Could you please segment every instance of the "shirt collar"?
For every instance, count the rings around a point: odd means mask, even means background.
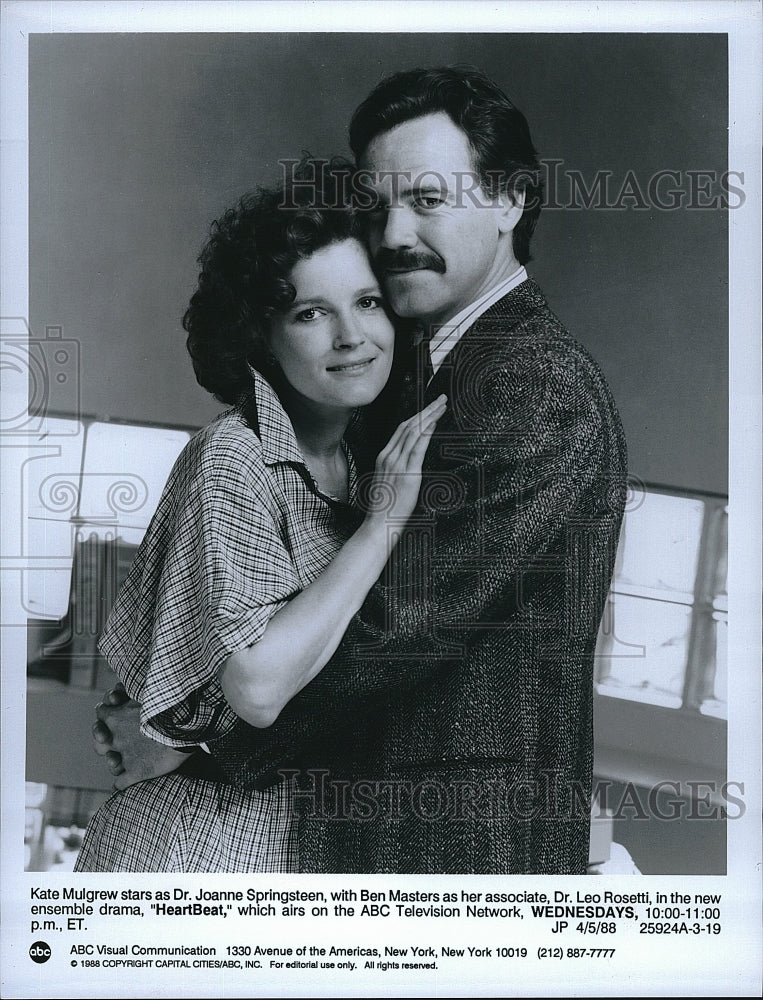
[[[252,387],[243,395],[238,407],[244,417],[260,439],[262,445],[263,459],[267,465],[288,462],[294,462],[304,465],[304,459],[296,439],[293,427],[276,392],[267,380],[256,369],[250,369],[253,381]]]
[[[438,327],[432,336],[429,343],[433,372],[436,373],[441,364],[469,327],[473,325],[480,316],[505,295],[528,278],[525,268],[520,265],[513,273],[494,286],[476,300],[469,304],[446,323]]]
[[[337,503],[345,502],[322,492],[310,473],[298,444],[292,424],[276,392],[268,381],[256,370],[252,368],[253,386],[242,395],[238,408],[243,417],[261,440],[263,460],[266,465],[285,463],[296,463],[302,468],[309,484],[316,494]],[[357,469],[351,449],[343,442],[343,446],[348,463],[348,477],[349,503],[355,502],[357,496],[358,478]]]

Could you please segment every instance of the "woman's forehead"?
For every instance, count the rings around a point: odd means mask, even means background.
[[[297,295],[319,288],[323,293],[354,287],[360,279],[366,284],[376,285],[377,281],[372,269],[366,248],[357,238],[350,237],[339,241],[333,242],[315,251],[309,256],[298,261],[291,270],[290,279],[297,289]]]

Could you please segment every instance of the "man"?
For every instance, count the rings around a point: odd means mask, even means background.
[[[493,84],[477,72],[446,68],[413,70],[384,80],[354,114],[349,137],[359,168],[355,189],[368,221],[368,246],[394,311],[421,323],[418,375],[409,374],[410,408],[446,392],[450,405],[429,448],[419,507],[382,579],[372,591],[331,662],[286,708],[267,731],[242,726],[210,748],[233,781],[261,787],[284,771],[293,776],[299,805],[299,862],[303,871],[584,873],[587,861],[592,753],[592,665],[596,637],[613,567],[625,493],[625,451],[620,421],[597,364],[569,337],[524,269],[540,204],[539,166],[524,117]]]

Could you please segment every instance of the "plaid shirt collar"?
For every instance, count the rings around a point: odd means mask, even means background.
[[[263,459],[268,466],[282,463],[296,463],[305,467],[304,458],[297,442],[293,427],[275,391],[268,381],[257,370],[252,370],[253,386],[242,395],[237,406],[247,422],[261,440]]]
[[[345,504],[344,500],[323,493],[311,474],[297,441],[293,427],[276,392],[270,384],[258,371],[251,369],[253,386],[244,392],[238,401],[237,408],[245,421],[261,441],[263,462],[267,465],[297,464],[309,488],[318,495],[335,503]],[[357,468],[351,449],[343,444],[348,463],[348,487],[349,503],[355,503],[357,496]],[[357,412],[350,423],[356,423]]]

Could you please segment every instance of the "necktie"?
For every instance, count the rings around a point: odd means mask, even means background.
[[[426,388],[429,382],[434,376],[434,371],[431,358],[429,338],[421,339],[417,349],[419,353],[418,366],[420,385],[422,391]]]
[[[410,346],[401,358],[401,380],[399,384],[398,405],[397,414],[399,419],[410,416],[422,409],[425,390],[433,372],[428,339],[424,338],[423,325],[418,325],[412,330]]]
[[[413,331],[413,341],[416,365],[416,373],[419,389],[423,392],[434,374],[431,358],[429,332],[423,323],[417,323]]]

